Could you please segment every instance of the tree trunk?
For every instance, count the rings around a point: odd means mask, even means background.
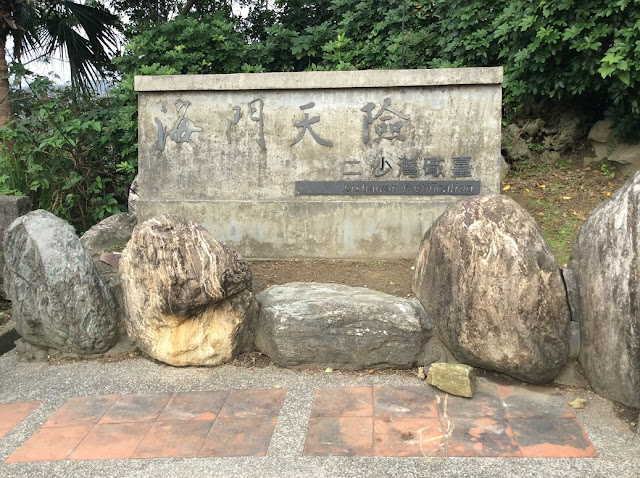
[[[6,61],[6,35],[2,35],[0,38],[0,127],[1,127],[10,122],[13,118],[12,110],[10,100],[10,87],[8,79],[8,65]]]
[[[183,8],[181,9],[180,14],[181,15],[183,16],[188,14],[196,3],[196,0],[187,0],[187,1]]]

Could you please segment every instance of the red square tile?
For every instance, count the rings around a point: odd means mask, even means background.
[[[201,392],[180,392],[176,393],[156,421],[191,420],[214,420],[222,407],[229,394],[229,391],[205,391]]]
[[[4,403],[0,404],[0,429],[5,429],[9,430],[19,423],[42,403],[41,401],[29,401],[23,402]]]
[[[598,455],[576,418],[519,418],[509,419],[516,440],[524,457],[557,458],[597,457]]]
[[[307,435],[303,454],[307,456],[373,456],[373,417],[312,417],[309,422]]]
[[[505,414],[503,406],[497,395],[494,384],[479,382],[472,398],[459,397],[441,392],[436,392],[439,411],[441,417],[475,418],[484,417],[499,419],[505,418]]]
[[[122,423],[118,424],[99,424],[93,427],[87,436],[86,436],[69,457],[70,460],[128,459],[130,457],[141,442],[151,427],[152,423]]]
[[[436,403],[435,394],[433,388],[424,386],[418,387],[377,387],[373,387],[374,416],[379,417],[438,417],[438,409]]]
[[[84,426],[77,426],[46,428],[41,428],[7,459],[5,463],[64,460],[77,446],[86,436],[92,428],[89,424]]]
[[[162,458],[193,457],[197,456],[211,428],[213,421],[197,420],[182,420],[184,421],[161,422],[154,423],[149,431],[133,454],[131,458]]]
[[[560,392],[539,387],[528,386],[526,387],[498,386],[498,393],[503,403],[506,413],[506,418],[525,418],[548,417],[575,417],[573,411],[566,401],[564,397]]]
[[[439,418],[423,417],[414,418],[398,417],[388,417],[380,418],[376,417],[374,421],[374,456],[399,456],[424,457],[445,456],[444,438]]]
[[[277,419],[273,417],[252,418],[248,419],[242,418],[225,418],[219,417],[214,423],[206,440],[198,456],[203,457],[226,456],[266,456]]]
[[[451,418],[450,434],[447,438],[447,456],[466,457],[487,457],[491,456],[502,457],[522,457],[508,421],[504,419],[500,420],[489,418]],[[443,419],[445,427],[449,426]]]
[[[267,389],[259,390],[237,390],[231,391],[218,416],[222,418],[242,418],[277,417],[282,407],[286,391],[285,389]]]
[[[160,394],[136,394],[122,395],[105,414],[99,422],[100,424],[117,423],[131,423],[152,422],[156,420],[160,414],[165,408],[172,397],[171,393],[164,393]]]
[[[369,417],[373,416],[373,392],[372,387],[330,387],[316,389],[313,402],[311,414],[312,417]]]
[[[89,425],[95,425],[115,402],[119,397],[119,395],[110,395],[106,396],[100,396],[78,397],[69,399],[62,407],[55,412],[43,426],[44,427],[72,426]]]

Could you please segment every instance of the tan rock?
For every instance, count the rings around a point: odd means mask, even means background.
[[[557,376],[568,356],[570,315],[565,287],[556,261],[534,219],[513,200],[504,196],[479,196],[459,201],[447,209],[426,233],[416,260],[413,289],[428,315],[435,323],[439,338],[457,361],[476,367],[498,371],[528,382],[544,383]],[[450,361],[438,358],[437,362]]]
[[[427,376],[427,382],[441,390],[453,395],[471,398],[475,390],[476,379],[474,371],[471,366],[461,364],[439,363],[432,363]]]
[[[613,137],[613,133],[611,121],[605,120],[596,122],[589,132],[588,137],[589,140],[600,143],[608,143]]]
[[[256,305],[251,288],[251,275],[248,265],[231,249],[217,242],[206,230],[181,216],[165,215],[151,219],[137,226],[120,260],[120,274],[127,313],[126,326],[129,336],[143,352],[158,360],[175,366],[198,365],[215,365],[229,361],[252,342],[251,324],[256,310]]]

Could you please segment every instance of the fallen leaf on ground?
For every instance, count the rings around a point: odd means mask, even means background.
[[[326,368],[324,372],[327,373],[332,373],[333,371],[333,369],[331,368]]]
[[[506,185],[503,189],[503,191],[507,191],[511,189],[511,186],[510,185]]]
[[[571,199],[571,196],[563,196],[562,199],[567,200]]]

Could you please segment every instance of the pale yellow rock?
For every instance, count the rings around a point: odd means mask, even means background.
[[[250,325],[256,310],[255,300],[251,291],[251,274],[247,265],[234,251],[219,243],[202,227],[182,217],[166,215],[151,219],[137,226],[121,258],[119,270],[127,316],[125,322],[128,335],[140,350],[155,359],[174,366],[203,365],[216,365],[230,361],[252,342]]]
[[[476,379],[473,367],[461,364],[439,363],[432,363],[427,376],[427,382],[432,385],[450,394],[470,398],[472,397],[475,390]]]
[[[578,398],[568,404],[575,409],[582,409],[586,408],[587,400],[580,398]]]

